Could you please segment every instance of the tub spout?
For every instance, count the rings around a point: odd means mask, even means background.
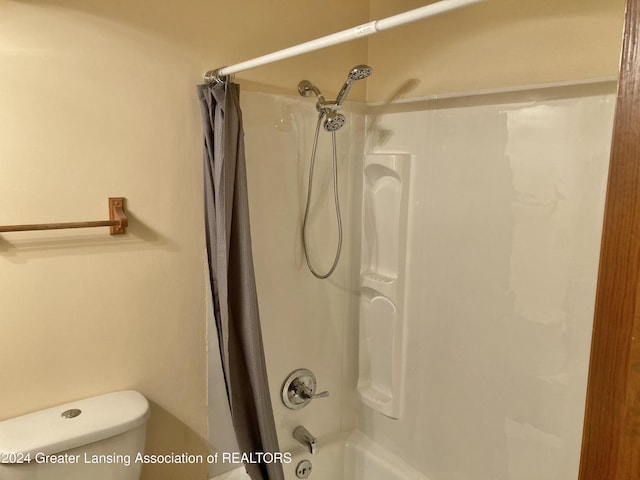
[[[293,436],[296,440],[309,449],[310,454],[316,454],[318,450],[317,442],[317,438],[312,435],[306,428],[302,426],[297,426],[293,432]]]

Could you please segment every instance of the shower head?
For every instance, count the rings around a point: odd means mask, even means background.
[[[353,82],[369,77],[372,72],[371,66],[363,65],[356,65],[349,73],[346,81],[339,93],[335,101],[325,99],[318,88],[310,82],[306,80],[301,81],[298,86],[298,91],[301,96],[307,97],[313,94],[317,97],[316,108],[320,115],[319,122],[324,115],[324,129],[329,132],[334,132],[341,128],[346,122],[346,117],[337,112],[346,98],[351,88]]]
[[[358,80],[364,79],[371,75],[372,71],[371,67],[364,65],[358,65],[350,71],[348,75],[348,79],[353,81]]]
[[[347,79],[345,83],[341,89],[336,99],[335,104],[338,106],[342,104],[345,100],[351,88],[353,82],[359,80],[364,79],[370,76],[372,72],[371,66],[363,65],[356,65],[349,73]]]
[[[329,132],[334,132],[342,127],[346,122],[345,116],[332,110],[328,108],[323,112],[326,117],[324,124],[324,129]]]

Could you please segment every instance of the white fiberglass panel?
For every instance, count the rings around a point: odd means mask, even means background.
[[[374,153],[406,151],[416,155],[412,162],[406,294],[407,323],[406,392],[403,418],[394,421],[364,406],[359,419],[359,429],[432,480],[544,480],[577,478],[599,249],[615,98],[613,87],[582,95],[567,88],[565,97],[533,102],[526,94],[513,94],[506,100],[435,101],[426,105],[379,108],[368,118],[369,150]]]
[[[344,395],[346,364],[344,360],[346,337],[355,327],[358,306],[356,282],[359,256],[353,253],[354,237],[359,235],[359,223],[353,220],[353,180],[357,161],[360,167],[365,116],[352,112],[348,101],[342,111],[347,118],[347,125],[336,133],[339,189],[343,232],[342,252],[336,271],[328,280],[317,280],[307,268],[303,251],[301,230],[307,190],[311,154],[318,113],[311,98],[243,92],[242,96],[253,256],[269,385],[280,449],[287,450],[300,444],[291,435],[296,426],[303,425],[315,436],[320,437],[340,431],[354,421],[347,411],[355,403]],[[307,225],[307,247],[313,265],[323,273],[328,270],[335,255],[338,236],[333,192],[332,149],[331,135],[321,127],[316,154],[313,192]],[[315,374],[319,391],[329,391],[330,397],[313,400],[309,406],[295,411],[288,409],[281,400],[282,384],[289,374],[299,368],[307,368]],[[349,382],[355,398],[355,377]],[[355,354],[355,347],[348,352]]]

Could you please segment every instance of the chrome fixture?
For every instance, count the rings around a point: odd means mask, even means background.
[[[372,74],[372,68],[366,65],[357,65],[349,73],[346,81],[335,100],[326,100],[317,87],[307,80],[301,81],[298,86],[298,91],[301,96],[308,97],[313,93],[317,98],[316,109],[319,113],[312,149],[309,171],[306,205],[303,218],[302,233],[303,248],[307,265],[312,274],[319,279],[325,279],[332,275],[336,268],[341,254],[343,232],[338,193],[337,150],[335,132],[344,126],[346,122],[346,117],[337,111],[341,108],[354,82],[366,78]],[[332,134],[333,181],[334,199],[338,237],[336,251],[333,262],[327,273],[320,273],[312,266],[307,249],[306,233],[307,219],[309,213],[313,183],[313,176],[320,126],[324,118],[324,129]]]
[[[326,117],[324,124],[325,130],[329,132],[333,132],[341,128],[346,122],[346,117],[343,115],[332,110],[328,110],[325,115]]]
[[[354,81],[362,80],[370,76],[372,72],[371,66],[363,65],[356,65],[349,73],[347,79],[345,83],[339,93],[337,97],[335,102],[338,106],[342,104],[346,98],[349,92]]]
[[[293,437],[300,443],[309,449],[310,454],[316,454],[318,451],[317,443],[317,438],[312,435],[305,427],[301,426],[297,426],[293,432]]]
[[[332,132],[338,130],[346,123],[346,118],[341,114],[335,112],[341,108],[353,84],[353,82],[364,79],[370,76],[372,72],[372,68],[364,64],[355,66],[349,73],[346,81],[342,87],[335,100],[326,100],[317,87],[307,80],[302,80],[298,86],[298,91],[301,96],[308,97],[313,93],[317,98],[316,107],[321,117],[325,117],[324,127],[326,131]]]
[[[304,80],[299,83],[298,87],[298,91],[301,96],[308,97],[313,93],[320,99],[324,102],[325,101],[318,88],[311,83],[309,80]]]
[[[330,392],[326,391],[315,394],[317,384],[315,375],[309,369],[298,369],[290,374],[284,382],[282,390],[282,401],[289,409],[299,409],[307,405],[312,399],[328,397]]]
[[[80,409],[72,408],[74,409],[69,409],[64,411],[61,413],[61,417],[67,419],[71,419],[79,416],[82,412]]]
[[[305,459],[298,463],[298,464],[296,468],[296,474],[297,478],[301,479],[305,479],[309,478],[310,475],[312,470],[312,465],[310,461]]]

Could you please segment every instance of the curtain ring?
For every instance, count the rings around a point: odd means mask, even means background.
[[[227,84],[235,78],[235,74],[225,75],[221,75],[219,71],[226,67],[223,66],[214,70],[209,71],[205,73],[204,78],[205,83],[208,84],[216,83],[217,84],[223,83]]]

